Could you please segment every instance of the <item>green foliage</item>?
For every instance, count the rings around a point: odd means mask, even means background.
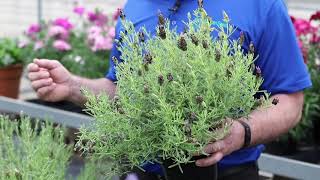
[[[33,179],[45,180],[64,179],[67,165],[72,152],[70,147],[66,147],[63,141],[64,137],[63,129],[57,127],[53,127],[52,124],[36,121],[32,124],[29,118],[23,118],[18,121],[12,121],[7,117],[1,116],[0,119],[0,179],[12,180]]]
[[[22,61],[20,49],[19,49],[16,41],[8,38],[1,38],[0,41],[0,68],[5,67],[16,64],[23,64],[23,61]]]
[[[159,162],[168,159],[174,160],[176,166],[182,163],[189,163],[194,153],[199,152],[206,154],[202,150],[204,146],[210,142],[218,140],[224,137],[228,131],[231,124],[229,118],[235,119],[246,116],[255,108],[265,102],[264,97],[258,101],[253,97],[259,90],[262,80],[258,72],[256,77],[252,71],[254,59],[253,53],[244,54],[241,48],[241,42],[229,40],[229,36],[233,33],[234,29],[229,23],[229,19],[225,17],[224,22],[228,24],[226,28],[218,26],[214,28],[215,23],[207,16],[205,11],[200,8],[194,12],[194,18],[189,13],[189,20],[186,24],[186,33],[180,34],[169,27],[169,22],[160,21],[157,29],[158,37],[151,37],[144,28],[136,32],[132,23],[123,19],[124,30],[121,34],[122,41],[118,43],[124,62],[117,64],[117,96],[112,101],[105,95],[96,96],[87,92],[88,101],[87,107],[96,119],[94,130],[82,129],[78,145],[86,152],[92,155],[96,159],[108,158],[116,164],[110,173],[120,173],[148,161]],[[219,34],[218,38],[212,39],[211,35],[214,30]],[[113,58],[116,63],[117,59]]]

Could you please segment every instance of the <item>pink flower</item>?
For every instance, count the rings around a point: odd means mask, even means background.
[[[102,13],[98,13],[97,16],[97,18],[95,22],[96,25],[101,26],[105,25],[108,21],[108,17],[104,14]]]
[[[41,26],[38,24],[31,24],[26,33],[29,37],[30,36],[37,33],[41,31]]]
[[[296,30],[297,36],[301,36],[300,35],[311,33],[309,32],[313,30],[312,29],[310,22],[306,20],[302,19],[295,19],[294,24]]]
[[[94,23],[99,26],[101,26],[105,25],[108,21],[108,17],[104,14],[102,12],[96,11],[98,12],[88,12],[88,18],[90,22]]]
[[[318,11],[310,17],[310,21],[316,20],[320,20],[320,11]]]
[[[71,50],[71,45],[66,42],[66,41],[61,40],[57,40],[53,42],[53,47],[58,50],[61,51],[66,51]]]
[[[54,25],[63,27],[64,28],[67,30],[69,30],[73,28],[73,25],[69,22],[68,18],[57,18],[53,23]]]
[[[36,43],[35,41],[34,48],[35,51],[40,49],[44,47],[44,42],[42,41],[37,41]]]
[[[100,27],[98,26],[93,26],[89,28],[87,36],[88,42],[89,45],[92,46],[94,45],[96,37],[100,36],[103,31],[104,30]]]
[[[108,31],[108,36],[112,38],[116,37],[115,36],[115,27],[110,27]]]
[[[89,12],[87,13],[89,21],[91,22],[95,22],[98,18],[96,13],[94,12]]]
[[[80,16],[82,16],[84,14],[85,10],[86,9],[82,6],[78,6],[74,8],[73,11],[75,13],[79,15]]]
[[[49,29],[48,35],[50,36],[48,37],[53,37],[57,39],[67,40],[69,37],[69,32],[64,28],[60,26],[54,25],[56,26],[51,26]]]
[[[97,26],[93,26],[89,28],[88,33],[91,34],[96,34],[94,35],[98,34],[101,34],[103,30],[102,29],[101,27]]]
[[[96,36],[94,40],[93,46],[91,47],[92,51],[97,52],[95,51],[104,50],[110,50],[112,47],[113,43],[113,39],[109,38],[106,38],[101,35],[97,36]]]
[[[294,23],[294,27],[295,27],[297,37],[300,38],[302,37],[307,38],[310,43],[313,43],[319,41],[318,38],[319,35],[317,33],[317,27],[313,26],[309,21],[302,19],[295,19]]]
[[[113,14],[112,16],[114,21],[116,21],[120,15],[120,8],[118,8]]]
[[[21,48],[25,48],[28,44],[29,46],[29,42],[24,40],[20,41],[19,42],[18,47]]]

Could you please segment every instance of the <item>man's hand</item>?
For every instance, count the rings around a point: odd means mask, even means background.
[[[27,68],[28,72],[28,78],[30,79],[32,87],[36,92],[39,98],[48,101],[54,102],[63,100],[67,99],[70,94],[72,82],[72,76],[67,69],[56,60],[36,59],[35,58],[34,62],[29,64]]]
[[[251,131],[251,140],[250,145],[261,144],[272,140],[287,132],[296,125],[299,121],[301,117],[304,99],[303,96],[303,92],[296,92],[289,94],[278,94],[269,98],[273,99],[277,99],[278,103],[265,108],[259,108],[250,113],[248,117],[248,121],[246,121],[250,127]],[[209,157],[196,161],[197,165],[202,167],[209,166],[218,162],[225,156],[243,147],[244,141],[244,134],[245,134],[243,126],[237,121],[234,121],[230,133],[223,139],[213,143],[206,146],[204,150],[206,153],[211,154]]]
[[[225,156],[235,151],[240,149],[243,146],[244,142],[244,134],[245,134],[243,126],[237,121],[233,121],[233,123],[231,127],[230,132],[224,139],[217,141],[211,144],[209,144],[204,148],[204,152],[205,152],[211,155],[207,157],[196,161],[196,165],[200,167],[205,167],[210,166],[218,162]]]

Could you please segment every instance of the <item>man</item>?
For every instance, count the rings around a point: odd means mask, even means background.
[[[278,105],[264,109],[256,110],[251,113],[248,120],[243,123],[239,121],[234,121],[229,135],[219,141],[207,145],[205,150],[210,156],[196,161],[196,166],[203,167],[218,163],[219,179],[235,179],[258,180],[258,172],[256,161],[264,148],[260,144],[271,140],[286,132],[297,124],[300,118],[303,105],[303,95],[302,90],[311,86],[311,82],[298,47],[294,31],[283,0],[245,0],[239,1],[217,0],[208,1],[203,5],[209,16],[219,23],[223,18],[222,11],[226,12],[231,19],[230,23],[236,27],[231,39],[238,39],[242,31],[245,37],[243,48],[245,53],[249,51],[250,42],[254,43],[255,53],[258,57],[255,65],[261,68],[262,75],[264,79],[261,89],[267,90],[271,94],[273,99],[279,99]],[[96,93],[105,92],[112,98],[116,92],[116,74],[113,62],[110,60],[110,68],[105,78],[90,80],[72,75],[57,61],[37,59],[27,67],[29,71],[28,77],[32,81],[32,85],[40,98],[49,101],[67,100],[82,105],[86,102],[86,98],[81,94],[80,87],[86,87]],[[142,0],[138,1],[128,0],[124,10],[127,18],[132,21],[137,29],[144,25],[151,34],[156,35],[157,15],[160,10],[165,17],[170,19],[172,27],[177,27],[177,31],[182,32],[184,28],[183,21],[187,21],[187,13],[196,9],[198,5],[196,0],[183,0],[175,2],[174,0]],[[120,53],[114,45],[111,55],[119,59]],[[150,172],[159,171],[152,164],[145,168]],[[121,29],[121,23],[117,23],[116,32],[116,38],[119,38],[119,33]]]

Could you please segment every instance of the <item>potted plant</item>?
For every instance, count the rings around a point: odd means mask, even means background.
[[[21,54],[21,52],[18,46],[16,41],[8,38],[1,38],[0,41],[0,96],[5,96],[13,98],[17,98],[18,97],[20,82],[23,66],[23,60]]]
[[[94,159],[107,159],[113,163],[113,169],[103,171],[108,178],[114,173],[119,174],[125,173],[134,167],[144,170],[142,164],[148,162],[163,164],[168,179],[190,179],[187,169],[197,173],[199,178],[201,177],[200,173],[214,172],[215,165],[207,169],[194,166],[194,154],[199,153],[204,156],[209,155],[203,152],[203,147],[208,143],[223,138],[228,132],[233,119],[245,117],[255,108],[259,106],[267,105],[268,94],[259,90],[262,81],[259,69],[254,67],[254,48],[251,43],[249,54],[244,54],[241,46],[244,36],[237,41],[230,42],[229,36],[233,33],[233,28],[230,24],[228,16],[224,13],[224,22],[228,27],[222,27],[212,28],[214,23],[207,15],[203,7],[194,11],[194,20],[189,13],[189,21],[185,23],[187,27],[184,33],[180,34],[170,29],[168,20],[159,15],[159,24],[156,28],[158,36],[152,38],[144,28],[136,32],[132,23],[126,20],[124,14],[120,15],[124,28],[121,34],[121,41],[117,41],[123,62],[113,56],[117,72],[117,95],[111,100],[104,95],[97,96],[85,91],[88,99],[87,108],[96,119],[92,128],[82,128],[77,145]],[[213,39],[210,34],[214,31],[219,34],[219,38]],[[216,173],[209,176],[201,179],[215,179]],[[258,92],[261,96],[257,99],[253,98]]]

